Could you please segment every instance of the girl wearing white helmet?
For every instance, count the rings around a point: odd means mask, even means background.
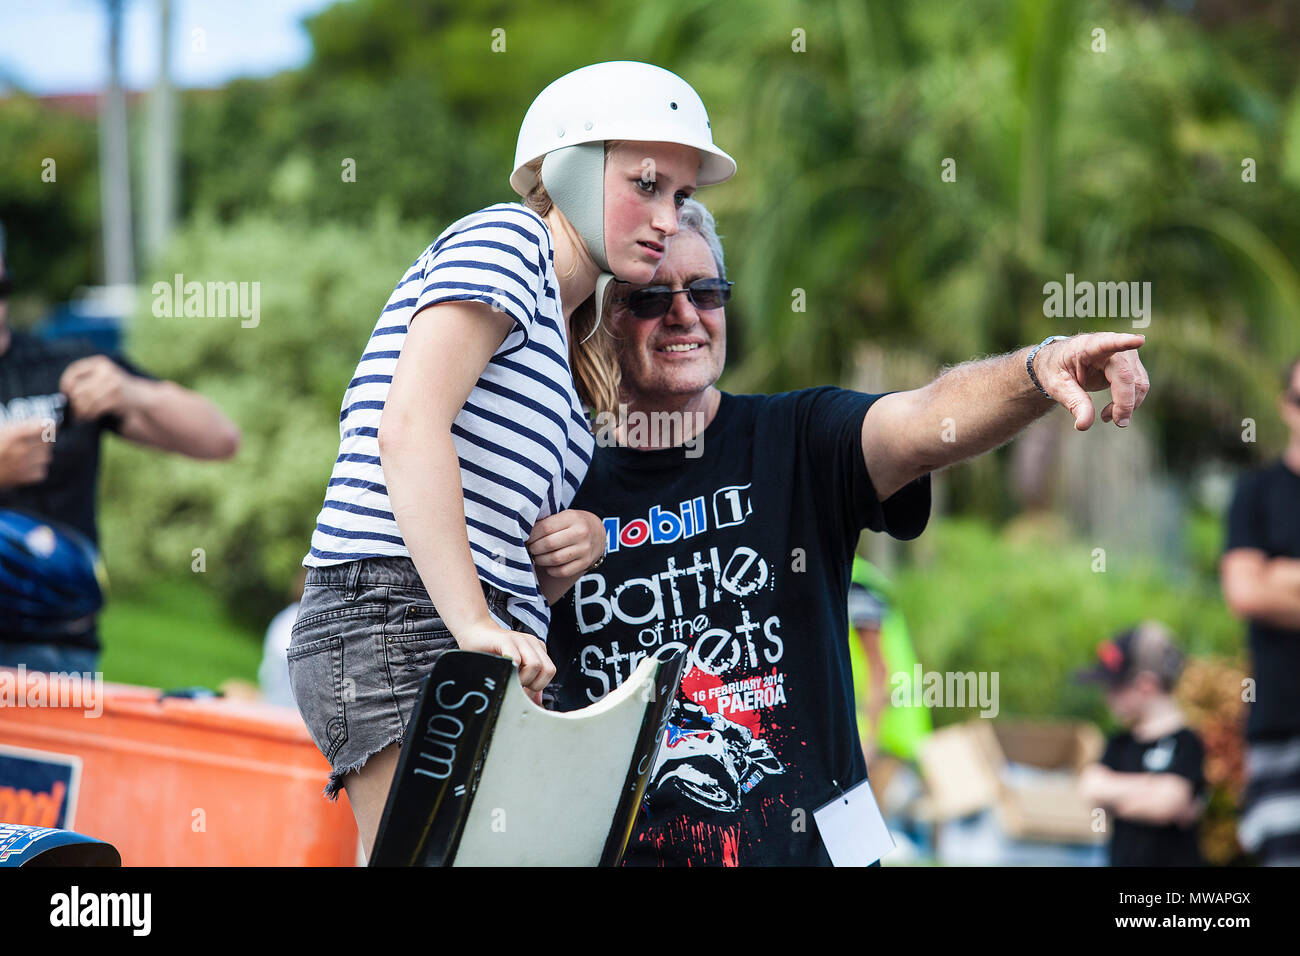
[[[589,464],[595,442],[582,406],[594,414],[612,411],[617,401],[617,369],[600,318],[609,281],[648,282],[677,230],[679,206],[699,186],[725,181],[736,164],[714,145],[704,105],[689,84],[668,71],[644,63],[612,62],[584,67],[553,82],[536,99],[522,122],[510,184],[525,202],[495,204],[454,222],[407,270],[382,311],[342,401],[340,448],[305,563],[309,572],[287,655],[293,692],[313,739],[331,763],[328,798],[345,785],[369,853],[421,681],[441,653],[455,647],[510,656],[534,701],[555,673],[544,643],[551,603],[604,554],[605,532],[598,517],[568,508]]]

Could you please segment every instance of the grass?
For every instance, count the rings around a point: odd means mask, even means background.
[[[256,683],[261,654],[262,635],[230,621],[216,596],[198,584],[187,581],[183,583],[170,582],[156,587],[146,596],[111,596],[106,612],[99,618],[103,649],[100,666],[106,680],[169,689],[193,686],[215,688],[230,677]]]

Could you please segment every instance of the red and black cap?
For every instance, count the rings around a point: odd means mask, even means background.
[[[1141,670],[1153,673],[1166,689],[1172,688],[1182,670],[1183,658],[1167,629],[1157,622],[1147,621],[1121,632],[1096,645],[1097,664],[1093,668],[1077,672],[1075,678],[1078,683],[1103,683],[1112,689],[1130,682]]]

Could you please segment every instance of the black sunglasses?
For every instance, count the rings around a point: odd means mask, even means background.
[[[675,291],[665,286],[652,286],[632,292],[617,301],[625,302],[633,317],[645,319],[661,317],[671,309],[673,296],[684,293],[697,309],[712,310],[722,308],[729,300],[734,282],[718,278],[702,278],[694,281],[684,288]]]
[[[7,298],[12,288],[12,280],[7,276],[0,276],[0,300]]]
[[[1300,407],[1300,393],[1289,391],[1284,396],[1284,398],[1296,407]]]

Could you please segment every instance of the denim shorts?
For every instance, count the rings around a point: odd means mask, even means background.
[[[419,694],[421,682],[440,655],[458,645],[438,614],[411,559],[404,557],[367,558],[333,566],[308,568],[302,599],[286,655],[292,692],[311,737],[333,768],[324,795],[334,801],[347,773],[360,769],[369,757],[395,742],[402,742]],[[488,606],[496,617],[509,622],[506,593],[483,583]]]

